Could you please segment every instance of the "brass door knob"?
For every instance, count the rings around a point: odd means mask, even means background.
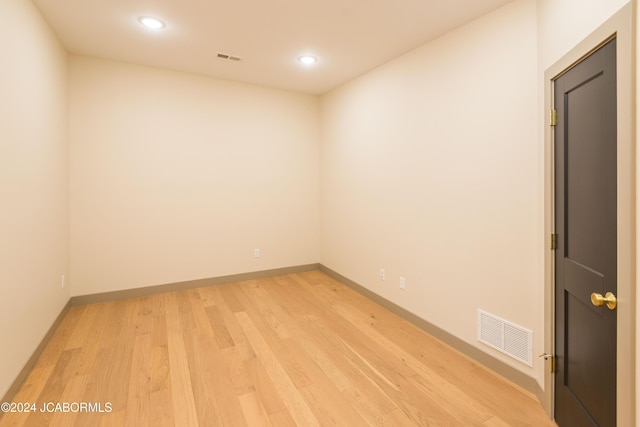
[[[606,304],[610,310],[615,310],[617,306],[617,299],[615,295],[611,292],[607,292],[604,297],[598,293],[591,293],[591,301],[593,305],[598,307],[602,306]]]

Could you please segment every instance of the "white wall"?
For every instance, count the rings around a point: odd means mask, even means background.
[[[631,0],[538,0],[538,38],[539,66],[543,72],[558,60],[587,36],[630,1]]]
[[[0,336],[0,396],[4,395],[56,318],[69,298],[69,287],[61,288],[61,276],[69,272],[68,221],[68,150],[66,53],[30,1],[26,0],[0,1],[0,54],[2,58],[0,69],[0,232]]]
[[[317,97],[157,69],[77,56],[70,58],[71,190],[71,259],[72,295],[82,295],[319,262],[319,101]],[[253,258],[253,248],[261,248],[261,258]]]
[[[537,202],[538,182],[541,178],[537,158],[537,72],[536,3],[531,0],[517,0],[325,95],[322,100],[321,193],[321,263],[467,342],[478,347],[542,382],[544,365],[537,360],[534,370],[477,342],[477,308],[482,309],[535,331],[534,355],[542,352],[543,314],[543,274],[538,268],[539,255],[538,222],[544,210]],[[406,276],[406,291],[399,290],[398,279]],[[387,269],[385,282],[378,279],[379,268]]]

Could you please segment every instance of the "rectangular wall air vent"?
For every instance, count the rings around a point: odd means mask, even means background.
[[[483,343],[529,366],[533,366],[532,341],[532,331],[478,309],[478,340]]]

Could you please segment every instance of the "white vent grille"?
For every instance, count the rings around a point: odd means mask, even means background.
[[[532,331],[480,310],[478,310],[478,340],[483,343],[529,366],[533,366],[532,353]]]

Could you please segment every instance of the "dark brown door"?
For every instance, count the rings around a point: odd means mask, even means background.
[[[616,426],[616,311],[606,305],[596,306],[592,299],[593,292],[604,296],[609,292],[615,295],[617,290],[616,149],[616,43],[615,38],[555,80],[554,89],[554,101],[557,112],[557,124],[555,128],[555,219],[557,238],[555,284],[555,331],[556,335],[555,418],[560,427],[589,426],[612,427]]]

